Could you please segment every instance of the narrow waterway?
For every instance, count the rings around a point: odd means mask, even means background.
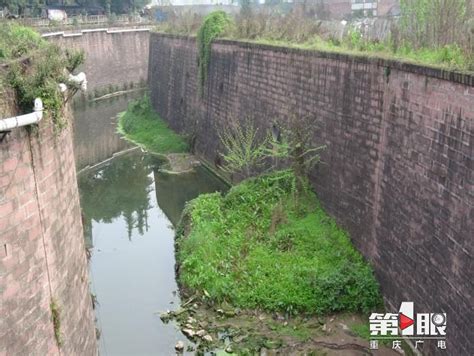
[[[92,101],[87,101],[84,97],[80,97],[73,101],[74,119],[74,144],[76,164],[78,170],[101,162],[110,157],[115,153],[130,147],[129,143],[119,137],[116,133],[116,117],[118,113],[126,110],[127,106],[130,101],[143,96],[144,91],[136,91],[122,95],[111,97],[107,99]]]
[[[97,299],[96,310],[97,324],[100,331],[100,355],[171,355],[178,340],[188,343],[186,338],[173,323],[163,324],[159,317],[160,312],[179,309],[180,300],[175,277],[174,236],[174,227],[186,202],[202,193],[226,190],[225,185],[201,166],[195,172],[179,175],[170,175],[159,171],[163,161],[137,150],[118,155],[99,165],[97,159],[106,159],[113,154],[110,144],[105,151],[103,142],[99,142],[92,136],[79,138],[80,128],[76,133],[76,141],[87,147],[92,157],[81,156],[82,162],[95,167],[81,172],[79,176],[79,185],[86,241],[91,251],[90,266],[91,288]],[[97,106],[76,106],[76,128],[86,121],[105,120],[105,129],[112,122],[109,110],[105,116],[98,114]],[[119,137],[105,137],[107,143],[114,143],[115,147],[122,148]],[[125,108],[117,105],[115,110],[121,111]],[[114,130],[109,130],[109,135],[116,135]],[[95,146],[100,153],[94,152]]]

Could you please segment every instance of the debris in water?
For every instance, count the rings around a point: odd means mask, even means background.
[[[183,351],[184,349],[184,343],[182,341],[178,341],[175,346],[176,351]]]
[[[191,329],[183,329],[182,331],[187,337],[192,338],[195,336],[195,331]]]

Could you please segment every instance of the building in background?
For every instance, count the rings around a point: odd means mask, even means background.
[[[290,6],[303,6],[308,11],[317,15],[324,14],[323,18],[328,19],[347,19],[353,17],[364,17],[391,16],[395,13],[399,12],[399,0],[251,0],[250,2],[255,5],[262,5],[293,4]],[[151,0],[150,6],[219,6],[240,5],[241,0]]]
[[[353,16],[368,17],[387,16],[391,16],[396,15],[399,11],[399,0],[351,0],[351,11]]]
[[[304,6],[309,10],[313,9],[318,13],[324,13],[327,19],[346,19],[356,17],[372,17],[392,15],[398,11],[399,14],[399,0],[292,0],[282,0],[286,2],[292,2],[295,4]]]
[[[377,16],[377,14],[378,0],[351,0],[351,11],[353,15],[358,16],[365,16],[363,17],[372,16]]]

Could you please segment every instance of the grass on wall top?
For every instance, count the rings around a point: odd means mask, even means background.
[[[343,36],[332,34],[314,18],[302,16],[297,10],[284,15],[278,12],[241,14],[223,21],[216,21],[223,16],[213,12],[205,18],[182,15],[170,21],[161,23],[155,27],[155,31],[183,35],[197,35],[199,56],[205,59],[200,62],[201,67],[209,61],[210,43],[217,38],[285,47],[296,48],[394,60],[409,63],[447,70],[454,70],[470,74],[474,72],[474,57],[471,37],[474,24],[472,17],[466,16],[465,0],[456,0],[457,4],[465,3],[457,10],[459,17],[450,18],[451,22],[443,23],[448,18],[442,19],[433,12],[427,22],[427,26],[420,26],[417,17],[410,18],[414,14],[426,14],[426,10],[415,12],[405,8],[408,21],[402,21],[392,29],[390,37],[382,41],[367,39],[355,23],[349,26]],[[440,29],[447,25],[451,30],[449,35]],[[415,6],[426,6],[432,2],[426,1]],[[414,41],[413,36],[421,38],[425,41]],[[446,41],[436,42],[432,37],[442,39]],[[410,28],[418,29],[420,33],[414,33]],[[445,11],[439,12],[449,17]],[[449,40],[453,33],[458,34]],[[205,73],[200,67],[200,73]],[[435,7],[443,6],[439,3]],[[204,32],[208,28],[213,30]],[[203,34],[207,40],[203,41]]]
[[[144,98],[130,103],[126,112],[122,113],[119,119],[118,131],[128,139],[133,142],[144,147],[151,152],[159,154],[179,153],[188,151],[188,146],[181,136],[172,131],[168,126],[152,108],[149,97],[145,96]]]

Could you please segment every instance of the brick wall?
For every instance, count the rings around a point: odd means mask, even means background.
[[[213,46],[208,81],[202,98],[198,96],[196,45],[194,39],[156,34],[151,34],[149,76],[152,103],[161,116],[176,130],[196,134],[196,150],[210,161],[218,162],[219,143],[218,132],[231,121],[252,117],[260,128],[269,128],[274,120],[284,120],[294,114],[313,116],[320,129],[314,132],[315,140],[328,146],[322,157],[325,163],[311,173],[312,182],[324,206],[350,233],[354,243],[374,267],[389,311],[396,311],[401,301],[414,301],[418,312],[448,312],[448,354],[464,355],[472,354],[474,347],[471,331],[474,312],[472,308],[474,272],[473,264],[474,196],[472,171],[474,103],[474,77],[390,61],[219,40]],[[441,352],[431,343],[424,352],[431,354]]]
[[[129,29],[115,30],[99,29],[97,30],[83,30],[77,33],[66,33],[62,32],[43,35],[47,39],[58,44],[63,48],[80,49],[84,50],[86,56],[85,63],[80,69],[86,73],[88,82],[88,90],[92,92],[97,89],[102,91],[110,87],[110,85],[115,86],[122,90],[125,84],[130,85],[130,83],[138,84],[147,80],[148,57],[149,47],[149,33],[148,29]]]
[[[0,311],[1,318],[0,335],[0,355],[95,355],[97,351],[94,320],[88,282],[88,271],[84,243],[71,133],[71,128],[66,129],[59,134],[54,134],[50,120],[43,119],[37,132],[30,133],[24,128],[14,129],[0,145]],[[60,308],[61,332],[64,344],[59,351],[56,344],[50,303],[53,298]],[[2,104],[1,118],[7,117],[14,112],[13,101],[6,105],[3,95],[0,100]]]

